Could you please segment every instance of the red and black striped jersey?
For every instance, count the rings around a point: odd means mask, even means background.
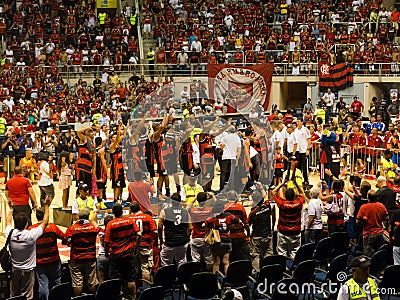
[[[241,238],[246,238],[246,237],[243,224],[247,224],[248,222],[247,214],[244,208],[241,204],[234,202],[230,202],[225,205],[225,211],[230,213],[232,214],[242,222],[232,226],[230,229],[230,236],[232,239]]]
[[[192,229],[192,238],[204,238],[207,231],[207,228],[203,225],[205,224],[205,220],[209,218],[212,214],[212,208],[210,207],[192,207],[189,211],[191,218],[193,228]]]
[[[157,226],[155,221],[150,215],[139,212],[140,213],[133,214],[129,217],[133,218],[140,231],[142,232],[142,236],[140,244],[140,247],[151,248],[154,240],[153,233],[156,229],[157,231]]]
[[[277,194],[273,197],[276,203],[279,208],[279,215],[278,224],[277,228],[279,232],[285,235],[295,235],[300,234],[301,228],[301,214],[303,206],[305,200],[303,196],[298,196],[295,200],[291,201],[281,198],[279,194]]]
[[[60,262],[60,258],[57,243],[57,239],[64,239],[65,235],[55,224],[50,223],[43,232],[42,236],[37,239],[36,244],[36,264],[41,265],[56,262]],[[42,226],[40,222],[29,227],[29,230],[37,227]]]
[[[86,220],[79,220],[68,228],[65,234],[65,238],[69,240],[71,245],[70,258],[70,262],[92,262],[96,261],[96,241],[98,230],[90,221]]]
[[[110,243],[110,254],[109,252],[111,258],[124,258],[129,256],[132,254],[136,238],[136,233],[140,230],[136,224],[134,219],[129,217],[121,217],[111,220],[108,224],[106,230],[104,239],[105,243]]]

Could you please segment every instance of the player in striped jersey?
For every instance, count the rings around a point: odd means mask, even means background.
[[[137,277],[138,267],[138,262],[135,257],[138,251],[142,234],[141,233],[133,218],[122,216],[122,206],[118,203],[114,205],[112,210],[115,217],[113,220],[108,223],[104,237],[105,247],[105,252],[110,261],[110,278],[113,279],[118,278],[126,282],[128,288],[131,292],[131,299],[135,299],[136,291],[136,286],[135,282]]]
[[[90,222],[89,219],[90,211],[88,208],[84,208],[79,211],[79,220],[68,228],[65,234],[66,239],[71,248],[69,265],[74,292],[74,296],[78,296],[82,294],[84,283],[88,288],[90,293],[94,293],[96,285],[98,283],[96,271],[96,241],[98,230],[96,221],[97,217],[97,212],[94,213]]]
[[[65,235],[55,224],[49,223],[41,236],[36,241],[36,272],[39,288],[38,286],[39,299],[48,299],[49,291],[56,285],[61,284],[61,262],[57,245],[57,239],[64,240]],[[36,208],[36,216],[38,223],[29,227],[29,230],[41,226],[44,216],[44,208]]]
[[[158,245],[158,237],[157,226],[155,221],[150,215],[142,213],[140,209],[140,204],[137,202],[132,202],[130,206],[131,215],[129,216],[134,219],[136,224],[142,233],[142,237],[140,243],[138,254],[138,258],[140,262],[142,274],[142,279],[149,281],[151,281],[151,271],[154,265],[153,256],[153,252],[152,248],[154,244]]]

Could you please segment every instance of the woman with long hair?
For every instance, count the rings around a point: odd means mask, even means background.
[[[57,163],[57,169],[60,175],[59,178],[59,187],[63,192],[62,197],[63,209],[69,209],[68,204],[70,186],[72,185],[72,170],[70,166],[70,153],[65,151],[63,151],[60,155],[59,159]]]

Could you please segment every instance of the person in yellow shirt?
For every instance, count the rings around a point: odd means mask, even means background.
[[[392,158],[393,155],[391,150],[390,149],[386,149],[383,156],[381,158],[378,162],[378,163],[380,166],[380,175],[386,177],[393,178],[396,176],[395,169],[396,171],[398,167],[397,165],[393,163]]]
[[[115,86],[113,87],[117,87],[120,81],[120,79],[118,75],[117,76],[114,70],[111,75],[108,78],[109,84]]]

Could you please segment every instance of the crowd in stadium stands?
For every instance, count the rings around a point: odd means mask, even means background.
[[[300,111],[274,106],[268,114],[259,103],[250,112],[245,129],[237,120],[223,120],[225,113],[235,113],[241,92],[233,87],[218,99],[208,99],[206,83],[196,79],[177,95],[173,76],[157,80],[133,73],[127,82],[120,81],[122,65],[138,63],[137,23],[143,23],[143,37],[156,40],[147,57],[152,65],[167,63],[184,72],[187,64],[210,63],[260,63],[271,61],[301,66],[299,71],[307,73],[316,61],[352,63],[356,70],[373,71],[376,63],[387,62],[387,72],[398,72],[397,40],[399,11],[384,9],[379,1],[291,1],[250,2],[246,1],[191,2],[172,0],[168,3],[147,1],[138,12],[126,5],[121,15],[94,14],[96,1],[64,1],[60,3],[43,0],[39,2],[7,2],[3,5],[0,31],[8,46],[1,59],[0,96],[0,144],[6,183],[5,193],[10,209],[6,222],[12,261],[11,294],[47,300],[51,288],[61,282],[61,261],[57,244],[58,239],[71,247],[69,266],[73,294],[94,293],[97,286],[109,278],[122,278],[124,298],[132,299],[146,291],[138,279],[153,281],[155,273],[165,266],[172,275],[171,263],[181,266],[191,260],[200,263],[199,270],[227,273],[234,262],[247,259],[240,271],[248,270],[248,275],[282,273],[286,266],[269,270],[265,258],[278,254],[294,259],[304,251],[316,254],[332,251],[330,256],[316,262],[322,267],[345,260],[338,270],[346,272],[349,252],[353,257],[362,252],[365,256],[352,260],[347,280],[337,299],[352,299],[357,284],[368,283],[372,294],[377,291],[377,283],[368,276],[369,257],[385,264],[373,275],[378,277],[385,266],[400,265],[400,219],[398,197],[400,190],[399,153],[400,107],[396,98],[374,97],[368,109],[358,98],[347,104],[329,90],[319,99],[308,99]],[[73,224],[64,232],[49,221],[49,207],[55,195],[55,184],[62,191],[62,209],[71,209]],[[103,66],[90,71],[101,71],[91,83],[81,79],[71,87],[60,74],[68,64],[81,74],[86,65]],[[113,211],[103,219],[98,218],[110,202]],[[311,182],[310,167],[321,176],[316,183]],[[110,184],[114,201],[105,201]],[[31,225],[32,207],[39,223]],[[306,243],[320,243],[315,252]],[[129,212],[124,213],[122,201],[129,203]],[[40,198],[33,189],[35,183],[40,187]],[[275,235],[275,210],[279,211]],[[255,295],[259,292],[256,285],[249,292]],[[231,296],[247,293],[245,288]],[[367,124],[361,117],[370,114]],[[129,199],[121,199],[127,189]],[[73,203],[67,200],[76,192]],[[327,234],[332,239],[322,240]]]
[[[229,63],[246,64],[273,62],[278,63],[290,63],[296,66],[303,64],[302,72],[308,73],[309,63],[325,62],[333,64],[341,62],[347,62],[355,65],[356,70],[374,71],[372,63],[389,63],[386,67],[390,70],[390,63],[397,63],[399,58],[397,49],[399,12],[395,7],[387,9],[381,5],[381,1],[288,1],[280,1],[216,1],[209,3],[199,1],[195,5],[187,1],[170,1],[161,8],[157,3],[152,2],[144,5],[144,28],[151,28],[154,40],[158,48],[157,63],[164,64],[181,65],[179,54],[182,50],[188,55],[185,63],[197,64],[202,63]],[[392,72],[398,72],[397,64],[392,66]],[[298,75],[300,69],[293,72]]]
[[[170,114],[165,116],[160,123],[151,123],[148,113],[136,122],[113,124],[106,114],[98,116],[95,125],[65,132],[47,127],[43,138],[38,128],[30,138],[16,122],[7,133],[1,147],[6,158],[4,166],[10,175],[6,185],[6,194],[11,210],[7,218],[7,234],[11,235],[10,247],[13,267],[11,283],[13,295],[22,294],[33,300],[35,273],[37,274],[40,299],[47,299],[50,289],[61,282],[60,257],[57,250],[57,238],[71,246],[69,267],[74,296],[83,292],[94,293],[96,286],[109,278],[122,278],[128,289],[124,291],[126,300],[145,292],[137,278],[152,280],[157,271],[174,263],[179,267],[190,261],[200,262],[199,270],[227,273],[234,262],[247,259],[248,275],[259,273],[267,264],[264,259],[276,253],[294,259],[300,247],[311,247],[306,243],[319,243],[326,234],[336,241],[330,247],[333,257],[347,256],[342,271],[346,271],[348,246],[353,245],[352,255],[362,251],[365,256],[358,259],[367,261],[377,253],[386,253],[384,265],[399,264],[399,211],[398,194],[400,190],[398,162],[400,146],[398,132],[400,126],[398,102],[374,98],[368,111],[371,121],[364,125],[361,118],[365,106],[356,97],[349,106],[328,90],[314,106],[309,98],[301,111],[280,112],[275,104],[268,115],[262,109],[254,112],[246,128],[242,129],[230,118],[226,122],[219,118],[204,119],[193,111],[180,122]],[[48,206],[54,198],[55,178],[59,180],[58,187],[63,190],[63,207],[68,210],[68,200],[73,178],[77,181],[77,193],[72,205],[73,223],[65,233],[52,223],[48,224]],[[115,197],[111,213],[103,219],[105,227],[99,226],[97,212],[105,210],[106,185],[110,180]],[[308,174],[314,159],[322,181],[310,184]],[[121,202],[122,191],[127,185],[129,193],[129,214],[123,213]],[[31,222],[30,197],[39,223],[27,229]],[[40,190],[40,208],[32,187],[37,179]],[[209,232],[219,231],[220,242],[210,242]],[[279,210],[277,233],[274,237],[275,209]],[[340,289],[338,299],[348,299],[349,291]],[[353,275],[358,279],[359,266],[352,262]],[[340,148],[346,145],[352,150],[342,155]],[[251,207],[244,207],[247,196],[252,202]],[[102,244],[96,254],[96,236]],[[388,244],[394,249],[378,251]],[[364,176],[374,176],[378,179],[366,180]],[[183,178],[179,174],[178,164],[184,173]],[[268,120],[272,126],[263,124],[263,120]],[[328,216],[326,223],[322,218],[323,213]],[[38,140],[45,148],[37,148]],[[36,243],[36,259],[32,254]],[[13,216],[15,228],[11,233]],[[345,283],[351,288],[351,279]],[[274,145],[276,154],[270,153]],[[220,188],[212,190],[218,182]],[[378,184],[372,187],[371,180]]]

